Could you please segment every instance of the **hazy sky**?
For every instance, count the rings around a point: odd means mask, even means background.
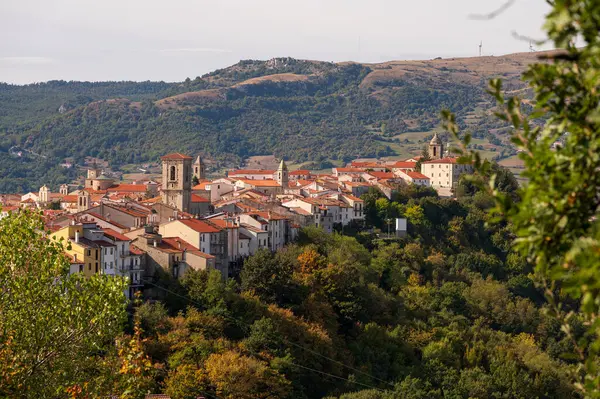
[[[439,56],[477,56],[479,42],[483,40],[483,54],[491,55],[528,51],[530,43],[513,38],[512,31],[542,40],[541,26],[548,7],[544,0],[517,0],[513,6],[493,20],[482,21],[469,18],[472,13],[487,13],[502,5],[505,0],[212,0],[0,0],[0,81],[15,83],[39,82],[53,79],[76,80],[151,80],[182,81],[235,63],[241,59],[267,59],[281,56],[332,61],[353,60],[367,62],[377,62],[396,59],[427,59]]]

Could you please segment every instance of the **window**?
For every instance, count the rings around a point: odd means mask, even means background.
[[[110,250],[110,254],[113,255],[113,249],[111,246]]]
[[[91,256],[91,251],[89,248],[87,251],[87,256]]]
[[[104,270],[108,269],[107,268],[107,262],[104,262]]]
[[[88,270],[91,271],[91,263],[89,263],[88,266]]]
[[[98,270],[98,264],[96,261],[95,266],[95,271],[97,274]]]
[[[111,260],[110,265],[110,269],[113,269],[113,263]]]
[[[175,166],[171,166],[170,169],[170,179],[171,181],[175,181],[176,179],[176,168]]]
[[[83,272],[83,266],[84,268],[83,264],[80,264],[79,267],[79,272]]]

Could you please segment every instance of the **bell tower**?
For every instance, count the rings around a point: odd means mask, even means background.
[[[80,212],[87,210],[90,208],[90,195],[88,191],[84,190],[80,190],[78,194],[77,203],[77,211]]]
[[[288,188],[289,176],[288,168],[283,159],[282,159],[276,173],[275,179],[283,189]]]
[[[161,157],[162,165],[162,179],[161,190],[163,203],[176,208],[181,211],[186,212],[190,211],[192,179],[192,158],[188,156],[178,153],[174,153]]]
[[[434,136],[429,144],[429,146],[428,150],[429,156],[432,160],[444,158],[444,145],[440,138],[438,136],[435,132]]]
[[[199,181],[205,179],[205,167],[200,157],[199,155],[193,165],[193,176]]]

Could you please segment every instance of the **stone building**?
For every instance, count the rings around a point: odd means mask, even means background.
[[[190,212],[192,180],[192,158],[188,156],[178,153],[174,153],[161,157],[162,165],[162,199],[163,203],[176,208],[184,212]]]

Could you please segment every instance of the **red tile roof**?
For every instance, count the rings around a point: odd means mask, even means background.
[[[290,176],[303,175],[310,175],[310,171],[308,170],[295,170],[295,171],[288,172]]]
[[[130,245],[129,247],[130,253],[134,254],[135,255],[142,255],[146,252],[133,245]]]
[[[179,153],[173,153],[161,157],[161,160],[178,160],[193,159],[192,157]]]
[[[451,157],[447,157],[445,158],[439,159],[423,162],[423,164],[440,164],[438,163],[445,164],[453,164],[457,163],[458,159],[458,158]]]
[[[429,177],[426,176],[421,173],[412,171],[408,171],[403,173],[414,179],[425,179],[429,180]]]
[[[196,232],[203,233],[215,233],[221,231],[220,229],[203,221],[195,219],[183,219],[179,221]]]
[[[195,194],[191,194],[191,202],[194,203],[208,203],[211,202],[207,199],[199,195]]]
[[[365,171],[365,170],[361,168],[347,167],[342,167],[338,168],[334,168],[336,172],[340,172],[357,173],[361,173]]]
[[[247,184],[256,187],[281,187],[281,186],[277,181],[268,179],[264,180],[241,179],[240,179],[237,179]]]
[[[201,251],[197,248],[182,239],[178,237],[167,237],[162,239],[162,244],[165,244],[177,250],[185,250],[187,251],[208,259],[212,259],[215,258],[213,255],[207,254]]]
[[[416,166],[416,162],[399,161],[395,163],[391,165],[390,164],[390,168],[407,169],[412,169]]]
[[[121,192],[140,193],[144,193],[148,190],[146,185],[138,184],[121,184],[113,186],[112,186],[106,190],[109,192]]]
[[[228,176],[241,175],[241,174],[254,175],[271,175],[275,173],[275,170],[250,170],[239,169],[239,170],[228,171]]]
[[[393,173],[389,172],[378,172],[372,171],[374,172],[369,172],[370,175],[375,177],[378,179],[391,179],[395,177]]]
[[[104,234],[104,235],[117,241],[131,241],[131,238],[128,237],[112,229],[108,228],[103,228]]]

